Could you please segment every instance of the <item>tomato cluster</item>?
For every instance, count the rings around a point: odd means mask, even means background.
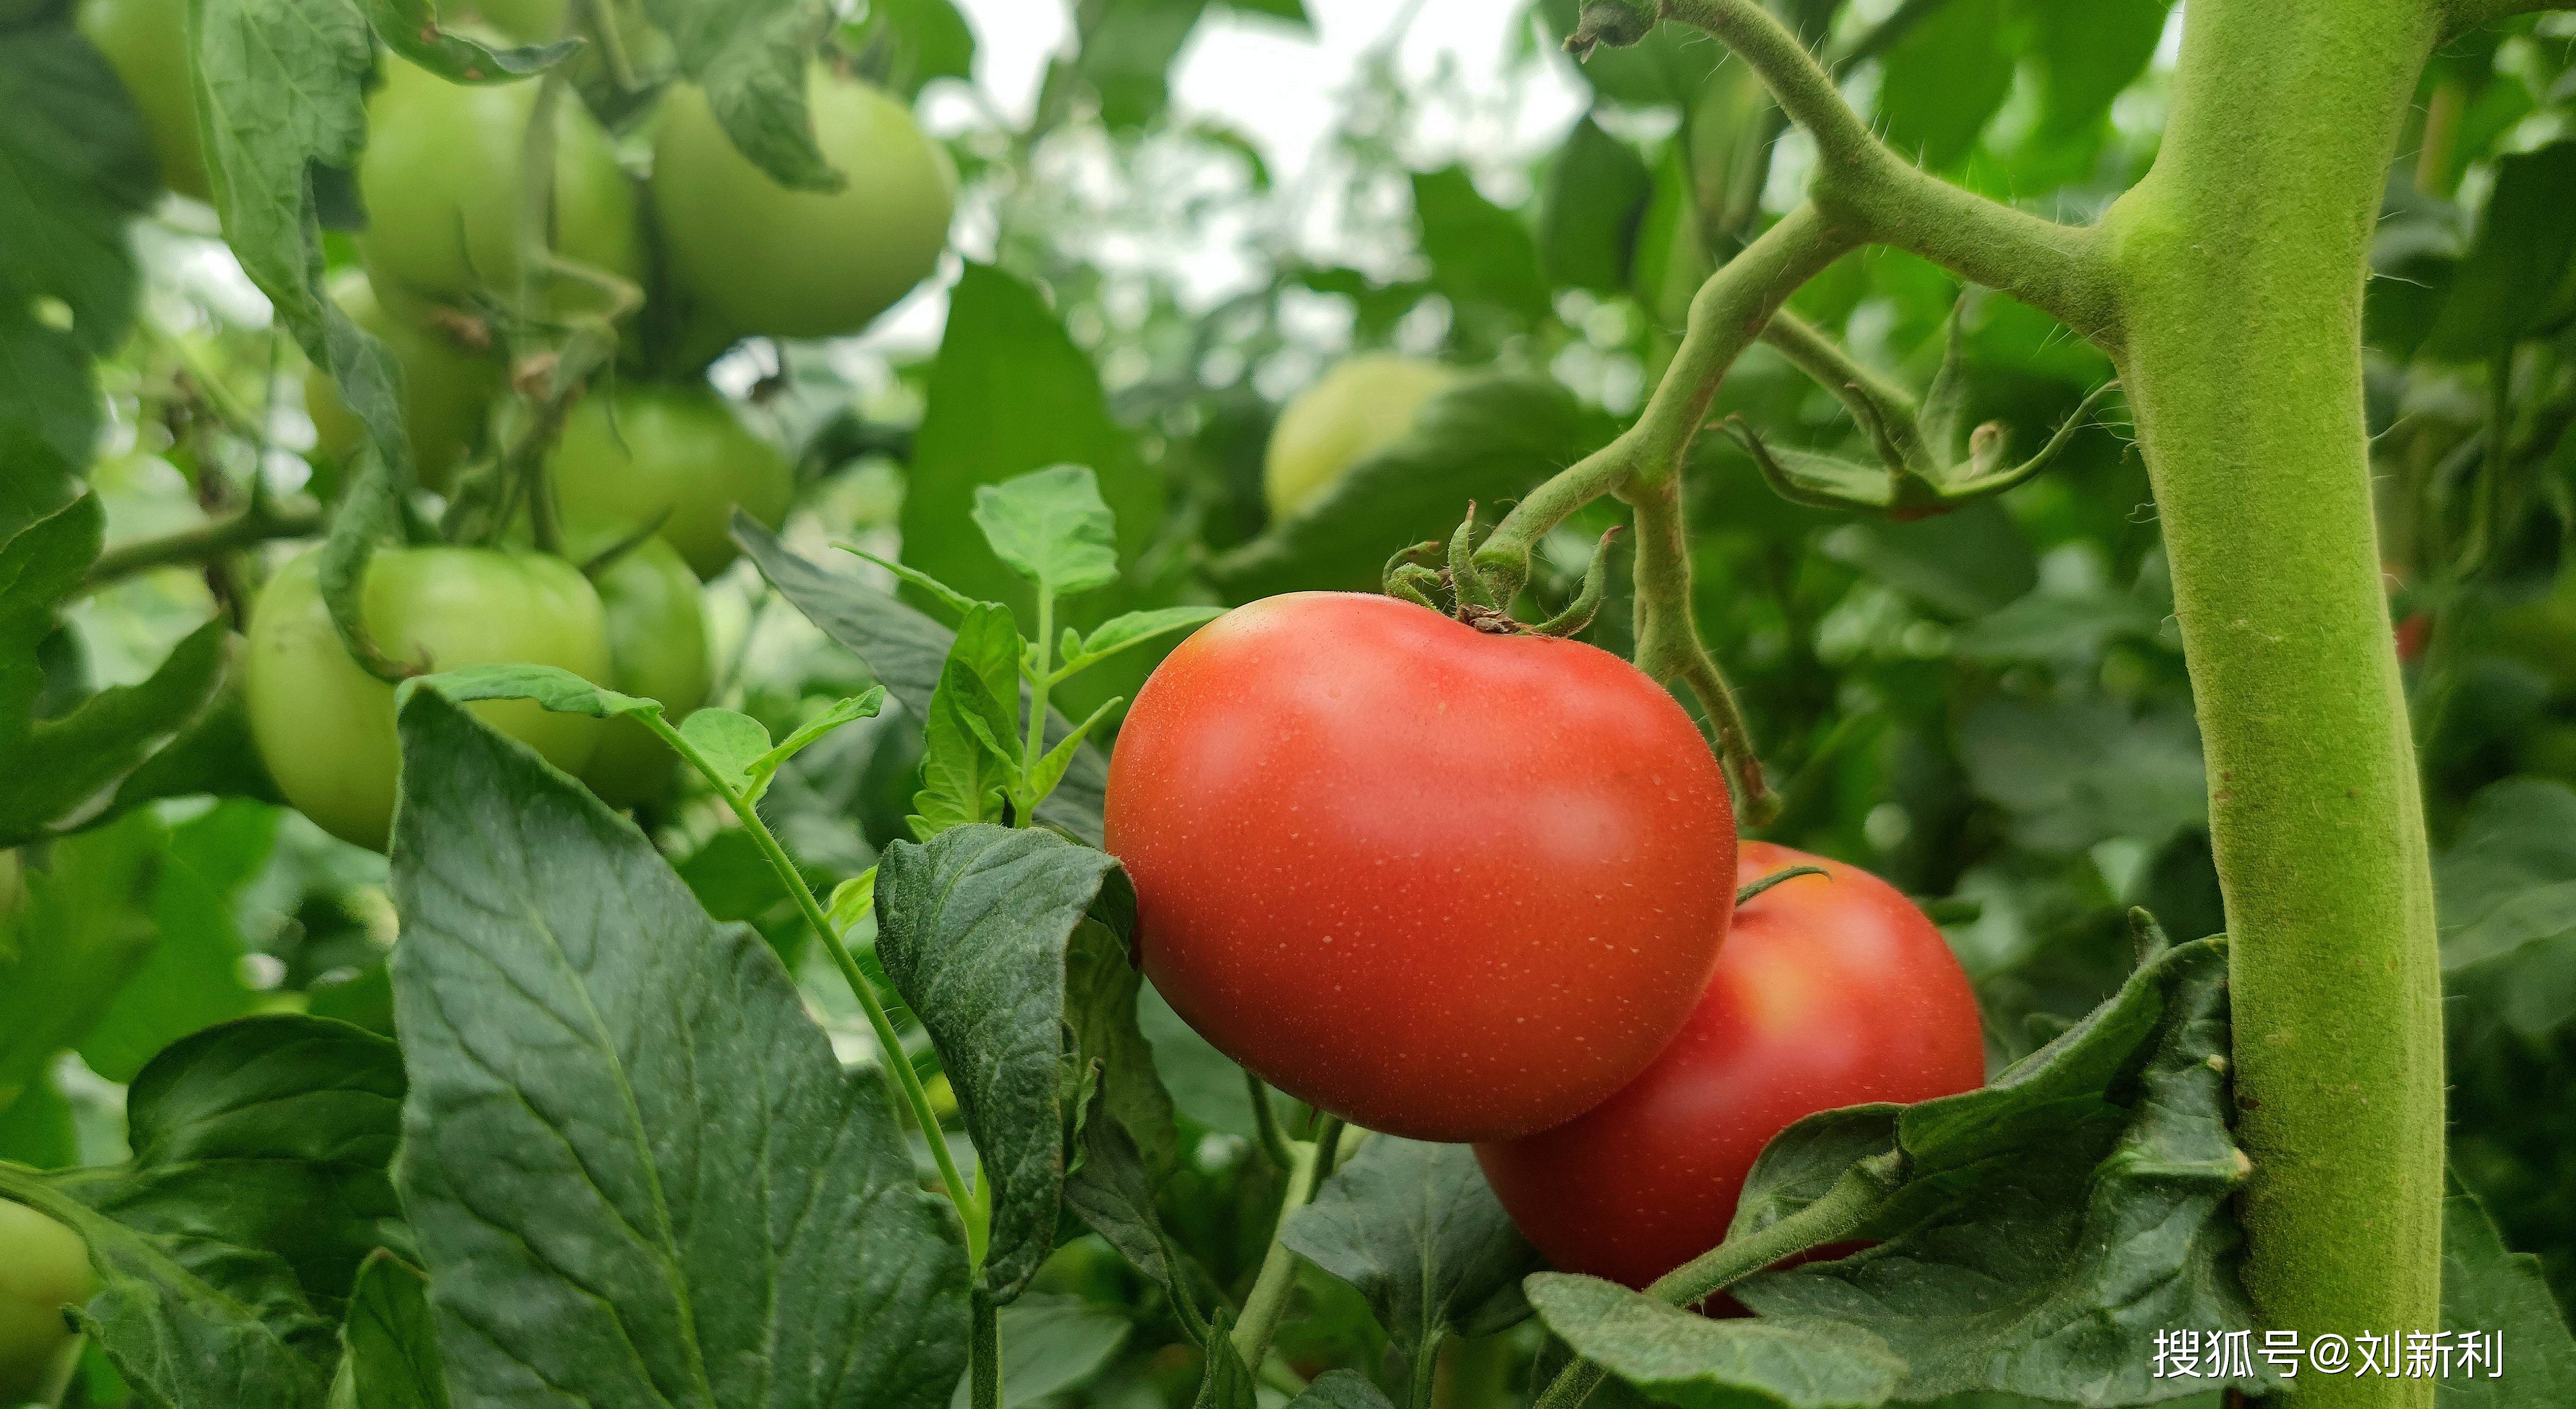
[[[1962,969],[1932,922],[1885,882],[1847,865],[1737,838],[1722,777],[1692,721],[1656,683],[1617,657],[1577,642],[1479,629],[1389,597],[1307,592],[1242,606],[1176,648],[1141,690],[1111,761],[1106,840],[1136,883],[1141,965],[1163,995],[1211,1043],[1278,1088],[1365,1127],[1421,1139],[1471,1143],[1506,1209],[1556,1265],[1642,1286],[1723,1240],[1748,1171],[1769,1139],[1805,1114],[1865,1102],[1910,1102],[1975,1088],[1985,1068],[1977,1006]],[[1735,889],[1804,866],[1821,873],[1789,876],[1734,906]]]
[[[388,51],[367,97],[368,136],[354,177],[369,220],[327,292],[349,321],[383,345],[401,374],[403,423],[419,489],[454,496],[528,419],[510,414],[512,334],[620,316],[624,342],[654,344],[571,405],[543,461],[563,531],[562,559],[527,553],[524,529],[479,547],[392,547],[376,553],[361,589],[363,626],[381,655],[412,670],[482,663],[548,663],[662,704],[673,719],[704,703],[712,685],[699,583],[734,560],[728,520],[737,508],[774,527],[788,510],[795,477],[782,451],[749,429],[702,375],[711,360],[745,336],[809,337],[856,333],[935,269],[953,212],[955,173],[900,100],[819,63],[806,75],[816,143],[843,183],[832,192],[787,189],[739,151],[696,86],[675,81],[640,116],[652,170],[641,180],[621,162],[618,141],[569,90],[546,109],[538,81],[456,83]],[[384,846],[396,785],[391,689],[346,652],[324,604],[318,558],[310,553],[276,573],[252,610],[245,690],[255,742],[286,798],[331,831],[361,845]],[[133,97],[169,189],[200,200],[214,192],[191,83],[185,0],[84,0],[80,23]],[[483,716],[622,806],[653,800],[672,777],[666,750],[636,723],[591,724],[520,705],[480,705]],[[492,45],[553,41],[571,32],[565,0],[482,0],[454,31]],[[303,379],[320,463],[334,465],[360,454],[366,433],[324,368]],[[670,67],[671,49],[631,0],[611,0],[595,9],[630,59]],[[594,44],[567,60],[577,86],[608,79]],[[530,180],[531,151],[550,150],[551,186]],[[642,289],[643,315],[615,290]],[[552,141],[531,145],[542,114]]]

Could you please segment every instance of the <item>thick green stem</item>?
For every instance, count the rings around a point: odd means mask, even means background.
[[[1230,1340],[1233,1348],[1246,1365],[1260,1365],[1283,1316],[1294,1284],[1297,1256],[1279,1237],[1290,1219],[1310,1200],[1319,1179],[1319,1166],[1328,1151],[1336,1151],[1345,1126],[1339,1119],[1327,1116],[1314,1141],[1296,1143],[1272,1241]]]
[[[969,1409],[1000,1409],[1002,1390],[998,1305],[980,1289],[970,1295],[970,1342]]]
[[[2227,909],[2240,1136],[2256,1167],[2242,1206],[2250,1241],[2246,1280],[2264,1327],[2316,1334],[2366,1327],[2432,1329],[2438,1321],[2443,1119],[2440,989],[2427,842],[2373,520],[2362,394],[2360,317],[2367,248],[2403,117],[2445,15],[2418,0],[2192,0],[2169,120],[2156,166],[2104,219],[2126,339],[2115,351],[2151,474],[2208,764],[2212,840]],[[2432,1381],[2352,1377],[2301,1383],[2302,1405],[2429,1405]]]

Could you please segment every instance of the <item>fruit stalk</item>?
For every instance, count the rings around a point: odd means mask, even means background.
[[[2226,905],[2241,1138],[2256,1167],[2242,1207],[2250,1242],[2245,1278],[2263,1326],[2312,1334],[2438,1325],[2443,1141],[2442,1049],[2438,955],[2422,807],[2376,541],[2362,396],[2360,317],[2367,250],[2403,117],[2443,16],[2421,0],[2195,0],[2188,13],[2170,123],[2154,169],[2102,223],[2125,334],[2115,351],[2152,480],[2209,770],[2211,835]],[[2429,1405],[2432,1381],[2351,1377],[2302,1385],[2303,1405]]]

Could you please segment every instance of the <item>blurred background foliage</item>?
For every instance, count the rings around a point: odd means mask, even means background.
[[[1225,115],[1174,107],[1170,74],[1205,24],[1311,25],[1299,0],[1080,0],[1032,95],[979,87],[978,21],[946,0],[866,0],[837,35],[858,70],[923,103],[963,176],[956,249],[933,284],[867,339],[737,345],[708,374],[799,467],[789,544],[835,571],[893,579],[826,545],[847,540],[986,596],[1012,591],[965,515],[973,486],[1067,459],[1092,464],[1119,519],[1123,579],[1090,612],[1371,584],[1389,550],[1447,529],[1468,498],[1491,508],[1607,438],[1659,374],[1698,281],[1796,198],[1810,153],[1721,47],[1671,29],[1578,68],[1557,49],[1575,0],[1537,0],[1496,88],[1397,62],[1416,14],[1395,14],[1332,97],[1333,126],[1287,184]],[[2123,911],[2144,904],[2179,937],[2222,929],[2198,746],[2147,478],[2115,402],[2049,474],[1999,499],[1913,522],[1853,519],[1781,501],[1725,436],[1704,436],[1689,482],[1701,625],[1739,689],[1785,811],[1763,835],[1874,869],[1927,905],[1978,982],[1996,1062],[2024,1053],[2112,990],[2131,962]],[[2389,185],[2367,295],[2369,408],[2388,580],[2439,856],[2457,1168],[2576,1308],[2576,435],[2576,25],[2562,18],[2506,24],[2451,43],[2428,70]],[[287,1006],[389,1026],[383,859],[334,841],[277,802],[222,702],[154,760],[148,806],[40,845],[9,931],[58,942],[0,945],[0,1156],[50,1166],[120,1155],[119,1086],[152,1050],[210,1021]],[[1774,0],[1893,143],[1962,184],[2069,221],[2095,216],[2153,160],[2177,20],[2162,0]],[[106,508],[110,553],[226,514],[261,476],[281,495],[333,492],[298,393],[302,365],[195,201],[167,195],[131,222],[134,335],[97,362],[98,457],[78,472]],[[1870,366],[1920,389],[1959,320],[1974,421],[1999,421],[2026,453],[2111,374],[2099,354],[2041,316],[1899,253],[1846,257],[1793,304]],[[1084,1236],[1004,1318],[1012,1403],[1135,1409],[1181,1402],[1195,1363],[1159,1293]],[[1277,1194],[1241,1076],[1148,994],[1146,1023],[1193,1140],[1165,1212],[1217,1282],[1240,1292],[1259,1260]],[[239,617],[272,552],[100,578],[41,644],[43,718],[100,689],[137,682],[209,616]],[[1434,356],[1467,373],[1340,488],[1275,521],[1263,495],[1263,450],[1282,403],[1351,351]],[[818,887],[861,873],[910,810],[920,729],[898,712],[845,729],[793,761],[763,808]],[[709,585],[720,701],[786,731],[867,677],[741,564]],[[800,972],[849,1059],[874,1047],[743,834],[687,786],[643,818],[714,916],[756,925]],[[1781,444],[1866,454],[1842,406],[1766,347],[1729,375],[1718,404]],[[1384,1338],[1352,1291],[1310,1269],[1284,1347],[1291,1363],[1377,1364]],[[66,490],[23,419],[1,426],[0,538]],[[1535,1330],[1452,1349],[1443,1402],[1470,1406],[1527,1377]],[[1562,602],[1617,506],[1600,505],[1547,542],[1537,601]],[[1511,140],[1510,106],[1542,81],[1577,95],[1580,114],[1537,151]],[[1086,676],[1066,712],[1135,691],[1150,657]],[[1615,599],[1588,638],[1624,653],[1628,617]]]

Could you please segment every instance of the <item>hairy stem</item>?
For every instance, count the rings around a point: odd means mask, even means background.
[[[979,1289],[970,1294],[970,1374],[969,1409],[1000,1409],[1002,1388],[998,1307],[991,1297]]]
[[[2127,336],[2116,352],[2152,480],[2207,760],[2212,843],[2227,909],[2240,1138],[2255,1167],[2242,1201],[2249,1242],[2245,1280],[2263,1326],[2313,1335],[2359,1326],[2431,1330],[2438,1324],[2443,1137],[2440,987],[2426,831],[2376,539],[2363,408],[2360,315],[2368,245],[2403,118],[2445,13],[2422,0],[2195,0],[2188,12],[2170,122],[2153,171],[2105,216]],[[2301,1386],[2303,1406],[2428,1406],[2433,1382],[2348,1376]]]
[[[1297,1255],[1285,1245],[1280,1236],[1295,1213],[1310,1200],[1320,1177],[1319,1169],[1338,1146],[1345,1125],[1338,1118],[1326,1116],[1315,1141],[1295,1144],[1276,1228],[1255,1283],[1231,1336],[1232,1348],[1248,1367],[1261,1364],[1283,1316],[1294,1283]]]

